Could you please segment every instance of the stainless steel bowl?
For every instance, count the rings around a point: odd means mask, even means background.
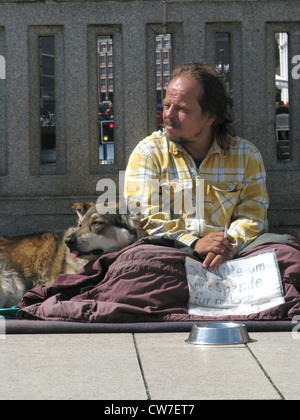
[[[188,339],[184,341],[190,344],[203,345],[221,345],[244,344],[250,342],[251,340],[249,336],[245,325],[236,323],[228,322],[229,323],[221,322],[203,322],[205,323],[200,323],[193,326]]]

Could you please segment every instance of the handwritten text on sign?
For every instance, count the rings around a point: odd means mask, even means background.
[[[203,268],[201,263],[189,257],[186,258],[186,271],[189,288],[189,314],[198,315],[218,316],[227,315],[246,315],[259,312],[280,304],[284,302],[283,291],[280,274],[278,267],[274,250],[270,250],[251,257],[235,259],[223,263],[215,270],[211,272]]]

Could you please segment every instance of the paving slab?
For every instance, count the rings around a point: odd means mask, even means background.
[[[147,397],[133,341],[132,334],[65,334],[35,335],[8,335],[0,341],[0,370],[1,374],[0,399],[21,400],[32,399],[36,400],[43,399],[49,400],[56,399],[70,400],[77,399],[96,399],[101,400],[114,399],[118,400],[137,399],[146,399]]]
[[[134,334],[145,377],[151,399],[176,400],[228,399],[281,399],[280,395],[271,383],[249,350],[246,345],[220,346],[196,346],[185,342],[189,335],[185,333],[143,334]]]
[[[278,333],[264,333],[266,334],[256,333],[252,334],[254,341],[248,344],[249,347],[276,387],[285,399],[292,400],[298,400],[300,397],[300,331],[298,330],[299,324],[295,327],[295,331]]]
[[[55,399],[141,400],[145,400],[149,397],[153,400],[249,399],[299,399],[300,379],[300,331],[295,334],[291,332],[277,333],[250,333],[251,338],[255,341],[246,345],[224,346],[195,346],[184,342],[188,337],[187,333],[86,334],[61,334],[7,335],[4,339],[0,339],[0,370],[1,374],[0,399]],[[146,390],[139,362],[141,365],[147,388]]]

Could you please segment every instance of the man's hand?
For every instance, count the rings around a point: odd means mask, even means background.
[[[203,267],[208,269],[213,270],[218,267],[220,263],[229,259],[230,259],[229,253],[234,249],[232,245],[236,241],[233,237],[228,234],[226,239],[223,232],[212,232],[207,235],[197,240],[194,246],[195,251],[196,251],[201,255],[205,256],[203,263]]]

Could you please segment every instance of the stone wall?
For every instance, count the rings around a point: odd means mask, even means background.
[[[155,34],[172,33],[172,66],[187,61],[215,62],[215,32],[230,33],[230,55],[231,87],[234,91],[235,114],[238,134],[254,142],[262,152],[268,175],[268,185],[271,202],[269,216],[271,225],[300,226],[300,85],[297,68],[289,79],[290,105],[290,140],[291,156],[289,160],[278,160],[276,153],[275,128],[275,100],[274,78],[276,62],[274,36],[276,32],[287,32],[289,37],[289,55],[290,75],[300,53],[300,0],[249,0],[183,1],[179,0],[121,1],[64,1],[0,0],[0,56],[4,57],[6,66],[5,78],[0,79],[0,234],[23,234],[31,231],[64,229],[76,220],[71,206],[74,201],[97,199],[96,185],[100,179],[110,178],[118,184],[118,172],[124,170],[129,154],[137,143],[156,128],[156,99]],[[96,39],[100,35],[112,35],[114,42],[114,110],[115,132],[115,163],[110,165],[99,165],[98,156],[97,75]],[[55,165],[40,165],[39,40],[41,36],[55,36],[55,50],[57,157]]]

